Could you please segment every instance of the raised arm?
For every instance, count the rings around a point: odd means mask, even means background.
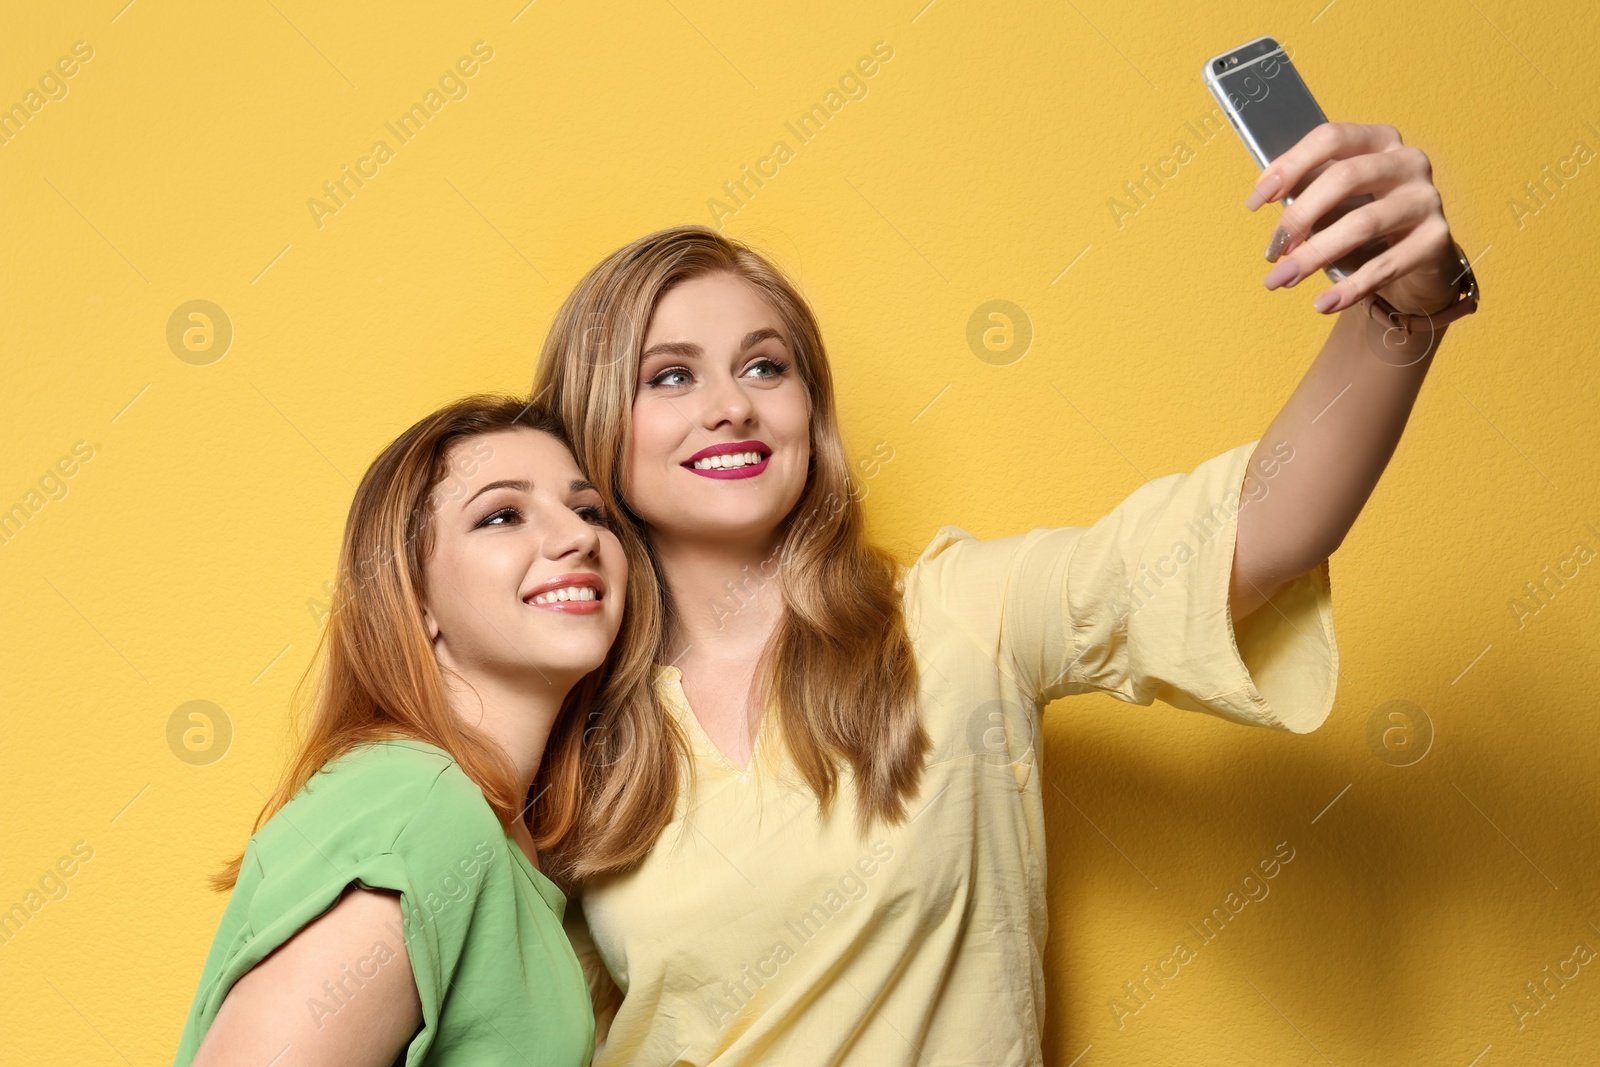
[[[191,1064],[195,1067],[272,1063],[272,1067],[390,1067],[422,1024],[421,1006],[401,930],[402,914],[399,894],[356,888],[245,974],[230,989]]]
[[[1246,205],[1251,211],[1291,190],[1320,165],[1328,165],[1283,211],[1267,255],[1277,263],[1264,280],[1269,289],[1290,286],[1376,237],[1386,236],[1390,247],[1344,281],[1318,294],[1315,310],[1338,316],[1332,331],[1309,370],[1260,439],[1243,489],[1229,603],[1235,621],[1258,609],[1285,583],[1319,565],[1341,544],[1391,458],[1446,327],[1415,333],[1403,343],[1357,301],[1374,292],[1408,315],[1440,311],[1453,301],[1461,271],[1428,159],[1420,149],[1404,145],[1394,126],[1325,122],[1264,169]],[[1365,192],[1376,198],[1314,235],[1310,227],[1343,199]],[[1292,448],[1292,462],[1277,462],[1284,444]]]

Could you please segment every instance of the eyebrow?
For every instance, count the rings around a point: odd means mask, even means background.
[[[501,479],[484,485],[470,496],[462,505],[462,510],[466,509],[477,497],[485,493],[496,489],[505,488],[513,489],[522,492],[531,492],[535,486],[530,482],[525,480]],[[590,490],[598,491],[596,486],[591,482],[585,479],[574,479],[568,483],[568,492],[575,493]]]
[[[655,355],[669,355],[681,358],[698,358],[704,355],[703,349],[698,345],[691,342],[661,342],[644,351],[640,358],[641,362]],[[739,350],[742,353],[764,340],[775,339],[787,347],[787,343],[782,335],[776,328],[764,327],[750,332],[744,337]]]

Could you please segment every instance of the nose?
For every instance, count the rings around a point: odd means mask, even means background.
[[[714,430],[724,424],[741,425],[752,422],[753,408],[745,388],[738,379],[730,374],[724,374],[713,378],[708,387],[702,394],[706,399],[706,407],[701,416],[706,429]]]
[[[587,521],[569,508],[561,507],[545,539],[545,553],[551,560],[559,560],[570,556],[582,559],[598,559],[600,546],[599,529],[595,524]]]

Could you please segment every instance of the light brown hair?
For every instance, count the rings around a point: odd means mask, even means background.
[[[611,691],[618,699],[595,707],[597,722],[582,757],[545,761],[554,786],[577,790],[583,800],[566,806],[578,816],[554,847],[559,868],[576,879],[622,868],[643,857],[670,820],[683,774],[690,773],[686,740],[659,703],[650,679],[653,664],[672,660],[673,604],[658,576],[642,522],[627,506],[623,482],[642,347],[651,315],[663,294],[683,281],[723,271],[741,279],[766,296],[782,320],[797,371],[808,396],[813,464],[799,502],[784,522],[777,582],[785,609],[762,656],[763,693],[798,769],[825,811],[838,789],[844,764],[854,773],[859,825],[903,820],[907,800],[916,795],[923,758],[931,746],[917,707],[917,670],[897,587],[898,561],[868,540],[835,410],[832,379],[817,320],[797,288],[764,256],[706,226],[687,225],[658,230],[613,251],[587,273],[560,308],[545,342],[533,385],[533,397],[564,420],[577,458],[619,520],[617,531],[631,559],[648,559],[652,565],[633,567]]]
[[[519,794],[513,768],[497,743],[453,712],[447,700],[444,676],[424,626],[425,566],[434,542],[433,515],[463,494],[473,463],[457,446],[485,434],[524,428],[549,434],[571,448],[563,426],[554,415],[522,398],[496,394],[478,394],[457,400],[415,423],[382,451],[363,476],[349,510],[340,548],[330,614],[312,661],[296,689],[297,699],[316,667],[321,667],[306,729],[277,788],[256,818],[257,829],[301,790],[322,767],[360,745],[382,739],[413,739],[446,750],[481,791],[507,830],[529,810],[529,798]],[[585,711],[596,701],[605,673],[605,664],[576,683],[564,702],[546,749],[568,734],[582,737]],[[566,834],[575,817],[555,796],[534,806],[529,829],[541,849]],[[210,879],[214,888],[225,892],[237,882],[243,854]]]

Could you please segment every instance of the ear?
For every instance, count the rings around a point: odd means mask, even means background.
[[[437,641],[440,632],[439,627],[430,610],[424,605],[423,618],[423,623],[426,635],[431,644]]]

